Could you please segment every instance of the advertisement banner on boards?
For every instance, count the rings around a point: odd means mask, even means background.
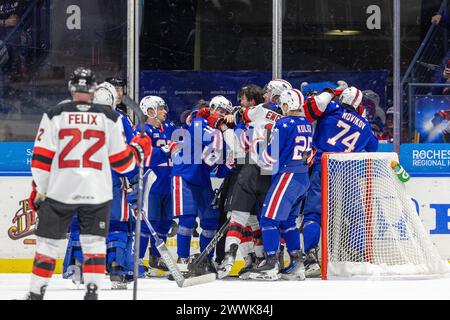
[[[419,142],[428,143],[450,143],[450,96],[425,96],[421,97],[416,97],[415,102],[415,127],[416,131],[419,136]]]
[[[35,250],[35,240],[34,233],[37,221],[36,217],[28,207],[27,199],[29,194],[31,177],[0,177],[0,194],[4,195],[0,204],[0,261],[10,261],[14,259],[33,259]],[[450,260],[450,177],[418,178],[413,177],[406,184],[406,188],[416,205],[420,218],[432,241],[436,246],[443,259]],[[168,247],[172,254],[176,257],[176,236],[167,240]],[[191,254],[199,252],[198,237],[193,237],[191,244]],[[60,251],[59,258],[64,258],[65,246]],[[213,184],[218,185],[219,181],[213,178]],[[198,228],[197,233],[201,231]]]

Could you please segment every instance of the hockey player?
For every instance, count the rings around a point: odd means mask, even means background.
[[[255,247],[255,253],[258,258],[263,258],[262,244],[260,240],[260,234],[257,218],[263,203],[267,191],[270,186],[271,180],[271,172],[263,170],[258,166],[259,153],[263,150],[260,145],[267,142],[270,130],[275,123],[282,115],[273,110],[268,104],[259,104],[255,106],[248,104],[250,96],[245,98],[240,100],[243,105],[247,104],[246,108],[244,108],[243,117],[247,129],[245,133],[241,133],[241,140],[244,144],[247,153],[246,157],[246,162],[242,167],[237,175],[236,182],[231,192],[227,195],[226,206],[231,215],[230,228],[227,234],[225,246],[225,257],[219,268],[218,277],[223,278],[228,275],[234,263],[239,245],[244,237],[246,225],[250,225],[253,232]],[[241,272],[240,277],[246,279],[246,272],[250,268],[245,268],[244,272]]]
[[[80,229],[80,239],[84,254],[83,267],[83,275],[86,286],[85,300],[96,300],[104,279],[106,250],[105,239],[107,234],[112,196],[111,175],[111,168],[121,173],[130,172],[140,160],[138,149],[143,149],[146,158],[151,152],[151,141],[149,137],[135,137],[130,145],[126,145],[123,136],[123,127],[118,116],[109,107],[92,103],[93,94],[96,86],[94,73],[89,69],[79,67],[74,71],[69,82],[69,89],[72,95],[73,101],[56,106],[43,114],[35,142],[31,166],[33,178],[32,189],[29,199],[29,204],[32,210],[39,209],[39,223],[36,230],[36,251],[31,279],[30,290],[24,299],[31,300],[42,300],[47,286],[54,270],[59,249],[65,240],[69,225],[75,212],[77,212]]]
[[[291,84],[287,81],[282,79],[274,79],[267,83],[264,88],[265,93],[264,94],[264,103],[268,104],[272,109],[277,110],[278,108],[279,102],[279,98],[281,94],[284,90],[289,90],[293,88]]]
[[[214,197],[210,177],[210,171],[221,158],[223,143],[221,132],[210,127],[207,119],[211,114],[209,108],[201,108],[192,116],[192,120],[183,138],[183,146],[180,152],[174,154],[173,160],[174,164],[172,171],[172,193],[174,218],[178,218],[177,247],[178,263],[187,264],[189,259],[191,238],[196,222],[196,218],[198,215],[202,231],[200,238],[200,247],[201,251],[207,246],[217,231],[219,214],[217,209],[212,208],[211,203]]]
[[[117,95],[115,103],[115,109],[123,115],[129,119],[127,120],[129,120],[131,124],[132,122],[127,113],[127,107],[122,101],[123,97],[126,93],[127,86],[126,85],[126,81],[123,79],[119,77],[110,77],[105,80],[105,82],[107,82],[113,85],[116,90],[117,94]]]
[[[83,254],[81,248],[79,226],[77,217],[75,215],[70,227],[69,239],[63,264],[63,278],[67,278],[72,279],[72,282],[78,287],[83,283],[82,274]],[[114,108],[117,97],[117,93],[115,89],[111,84],[104,82],[96,87],[93,98],[93,103],[98,104],[105,105],[111,108]],[[113,201],[113,212],[112,217],[114,217],[115,205],[116,201]],[[66,100],[60,103],[66,103],[72,100]],[[115,175],[114,171],[111,175]],[[113,195],[117,192],[113,191]],[[121,208],[120,204],[117,208]],[[131,136],[129,140],[130,142],[132,137]]]
[[[220,194],[218,203],[221,214],[220,221],[221,226],[227,219],[228,210],[226,200],[231,192],[240,170],[245,162],[246,152],[247,147],[244,139],[246,128],[245,124],[242,118],[244,108],[255,106],[263,102],[263,89],[253,84],[249,84],[241,88],[238,97],[238,101],[240,102],[240,106],[234,108],[233,114],[225,116],[227,126],[232,124],[233,128],[229,128],[223,132],[224,139],[227,149],[231,150],[235,169],[232,174],[228,176],[224,179]],[[247,225],[241,233],[237,232],[235,235],[239,240],[239,246],[242,255],[245,259],[247,267],[254,258],[252,229]],[[216,247],[216,256],[215,260],[217,264],[221,264],[225,256],[225,247],[226,237],[223,237],[218,243]]]
[[[303,108],[304,97],[299,90],[294,89],[283,91],[279,100],[281,109],[286,117],[277,120],[269,146],[262,153],[261,157],[264,164],[272,167],[273,176],[271,185],[264,202],[260,222],[264,247],[267,258],[249,273],[249,279],[266,280],[275,280],[279,279],[278,253],[280,246],[280,233],[285,240],[287,249],[291,259],[290,266],[283,270],[283,278],[294,280],[304,280],[305,276],[300,247],[300,232],[296,225],[296,220],[299,215],[301,203],[309,186],[308,167],[308,159],[312,159],[312,125],[305,119]]]
[[[106,242],[107,248],[106,265],[106,269],[109,274],[112,289],[126,289],[128,283],[132,281],[134,265],[133,252],[134,239],[133,232],[133,226],[131,217],[131,213],[126,200],[128,189],[129,181],[137,172],[137,168],[125,174],[120,174],[112,170],[113,198],[111,209],[110,226]],[[94,97],[94,102],[107,105],[114,109],[122,123],[124,130],[124,134],[127,144],[130,144],[135,135],[129,118],[119,110],[115,109],[119,100],[117,90],[118,86],[114,86],[110,83],[105,81],[97,87]],[[143,274],[142,270],[139,275]]]
[[[360,152],[364,151],[373,152],[378,149],[378,141],[373,133],[370,125],[363,116],[362,93],[359,89],[352,87],[346,88],[346,83],[342,81],[336,89],[326,88],[321,94],[309,97],[305,102],[304,108],[306,117],[310,122],[317,121],[312,143],[317,150],[310,180],[311,185],[308,191],[303,212],[304,216],[302,225],[304,245],[306,256],[305,265],[307,277],[315,277],[320,275],[320,269],[317,256],[317,248],[320,236],[321,216],[321,157],[323,152]],[[334,97],[339,97],[339,101],[334,101]]]
[[[143,209],[148,216],[150,222],[161,239],[166,240],[169,231],[172,225],[173,218],[170,185],[170,178],[172,166],[171,153],[175,148],[177,143],[171,140],[172,132],[176,129],[174,125],[167,121],[168,108],[165,102],[161,97],[155,96],[146,96],[140,102],[140,107],[146,117],[145,131],[152,139],[153,144],[152,159],[149,170],[146,169],[144,188]],[[151,245],[149,259],[149,270],[148,275],[157,276],[157,270],[168,271],[155,245],[155,240],[150,236],[150,232],[144,223],[142,230],[140,259],[144,259],[149,240]],[[138,124],[136,131],[140,130]]]

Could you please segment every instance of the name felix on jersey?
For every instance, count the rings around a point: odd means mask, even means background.
[[[342,118],[351,122],[358,126],[359,128],[364,129],[364,128],[366,125],[364,122],[355,115],[350,113],[344,112],[342,116]]]
[[[97,117],[98,115],[93,114],[71,113],[68,116],[69,120],[69,124],[82,124],[93,125],[97,125],[97,121],[96,123]]]

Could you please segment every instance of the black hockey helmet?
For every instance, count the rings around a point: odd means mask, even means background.
[[[76,92],[89,93],[93,93],[95,90],[97,85],[95,75],[91,69],[83,67],[77,67],[70,76],[70,80],[68,84],[68,88],[71,93]]]
[[[125,94],[126,92],[126,81],[124,79],[117,77],[110,77],[106,79],[105,78],[105,82],[107,82],[113,85],[114,86],[118,87],[122,87]]]

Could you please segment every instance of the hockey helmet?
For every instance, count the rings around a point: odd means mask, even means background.
[[[223,114],[230,114],[234,111],[232,103],[228,99],[221,95],[219,95],[212,98],[209,104],[209,107],[211,111],[219,112]]]
[[[355,87],[349,87],[343,91],[339,98],[340,103],[350,108],[352,108],[357,111],[358,115],[362,115],[364,110],[362,103],[363,94],[362,94],[361,90],[360,90]]]
[[[292,85],[287,81],[282,79],[275,79],[266,84],[264,88],[265,93],[268,94],[269,99],[273,102],[274,97],[279,96],[280,96],[283,91],[286,90],[292,89]]]
[[[68,84],[68,88],[71,93],[77,92],[86,93],[94,93],[97,85],[93,71],[91,69],[83,67],[79,67],[75,69],[71,76]]]
[[[156,117],[156,113],[158,109],[158,108],[162,106],[168,113],[168,108],[165,102],[161,97],[157,96],[145,96],[141,101],[139,106],[142,111],[144,115],[149,117],[154,118]],[[150,116],[148,113],[148,109],[150,109],[154,110],[154,115]]]
[[[112,107],[114,110],[116,106],[115,102],[117,98],[117,92],[115,88],[111,83],[107,82],[104,82],[97,86],[97,87],[94,93],[94,97],[93,102],[99,104],[107,105]]]
[[[112,77],[105,79],[105,81],[111,84],[116,87],[122,87],[125,94],[126,92],[126,81],[124,79],[117,77]]]
[[[285,115],[290,111],[300,111],[301,115],[304,116],[304,111],[303,107],[304,101],[304,97],[300,90],[294,89],[290,89],[282,92],[279,99],[279,105]]]

